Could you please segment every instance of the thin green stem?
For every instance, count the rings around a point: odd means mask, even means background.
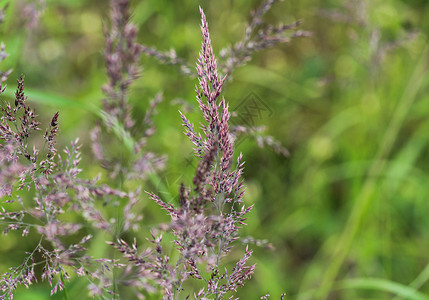
[[[420,289],[428,280],[429,282],[429,264],[427,264],[425,268],[422,271],[422,272],[407,286],[416,290]],[[397,300],[404,299],[404,297],[398,296],[392,299],[393,300]]]
[[[65,300],[69,300],[66,284],[64,279],[63,272],[60,272],[60,278],[63,285],[64,286],[63,290],[64,298]]]

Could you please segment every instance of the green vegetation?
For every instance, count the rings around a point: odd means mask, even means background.
[[[300,29],[313,32],[310,36],[258,53],[248,65],[237,68],[222,90],[233,111],[252,91],[273,111],[255,118],[256,125],[267,127],[266,132],[281,142],[290,152],[290,157],[281,156],[268,147],[260,148],[249,136],[238,145],[237,152],[242,152],[245,162],[245,205],[255,204],[241,233],[259,240],[267,239],[274,249],[250,245],[254,252],[250,261],[257,265],[252,280],[238,291],[241,299],[257,299],[268,292],[277,300],[284,291],[289,299],[305,300],[320,299],[429,299],[429,204],[429,93],[428,59],[429,6],[422,0],[405,1],[357,0],[344,1],[288,0],[276,4],[266,17],[267,23],[303,21]],[[103,22],[108,16],[108,0],[49,0],[37,27],[27,30],[20,15],[20,1],[11,1],[4,24],[0,28],[0,38],[10,56],[2,64],[2,69],[14,68],[9,77],[7,95],[12,98],[17,79],[22,72],[26,77],[26,93],[42,120],[49,121],[55,111],[60,111],[59,149],[79,136],[84,152],[82,166],[85,176],[106,175],[91,159],[89,130],[101,117],[101,87],[106,81],[103,57]],[[177,197],[181,181],[190,184],[195,170],[192,166],[192,145],[184,134],[178,110],[191,109],[186,115],[198,121],[199,113],[194,91],[196,80],[185,77],[173,66],[159,64],[154,58],[142,57],[142,77],[132,85],[130,98],[136,120],[143,117],[150,100],[161,90],[164,100],[157,108],[158,114],[154,117],[157,133],[148,140],[148,149],[168,156],[167,169],[142,184],[142,189]],[[191,65],[195,63],[201,43],[199,5],[205,9],[215,53],[241,38],[251,10],[258,6],[259,1],[239,0],[198,1],[133,0],[133,22],[139,26],[138,42],[164,50],[172,48]],[[5,272],[8,267],[21,263],[18,253],[28,251],[37,241],[30,237],[23,240],[9,234],[0,244],[0,271]],[[164,211],[148,198],[142,205],[145,227],[167,220]],[[30,289],[20,288],[14,299],[47,299],[51,288],[44,282]],[[83,291],[87,283],[82,278],[65,281],[68,299],[84,298]],[[101,234],[94,237],[91,255],[98,256],[110,251]],[[65,293],[58,293],[51,299],[66,299]],[[177,98],[184,99],[186,106],[175,104]],[[237,261],[242,254],[238,252],[230,258]]]

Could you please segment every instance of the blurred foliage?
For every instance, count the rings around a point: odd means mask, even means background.
[[[329,299],[393,299],[428,299],[429,281],[429,208],[427,204],[429,176],[429,95],[427,32],[429,28],[429,6],[425,0],[406,1],[356,0],[287,0],[276,5],[266,18],[267,23],[303,21],[302,29],[313,31],[313,36],[257,54],[249,64],[236,70],[223,92],[233,109],[251,93],[257,94],[272,111],[271,116],[263,116],[256,121],[290,150],[291,156],[287,158],[277,155],[270,148],[261,149],[248,137],[236,149],[245,155],[246,203],[256,203],[242,235],[267,240],[274,246],[274,251],[252,246],[255,251],[252,259],[257,265],[255,276],[239,293],[241,299],[256,299],[268,292],[275,300],[285,290],[289,299],[323,299],[329,291]],[[49,0],[38,26],[28,30],[20,13],[21,0],[11,1],[5,23],[0,29],[0,37],[10,55],[1,68],[14,68],[8,82],[10,96],[20,73],[25,73],[28,94],[42,118],[48,120],[54,111],[60,110],[60,145],[79,136],[85,152],[83,166],[85,176],[92,176],[104,171],[92,163],[88,131],[99,118],[95,112],[102,99],[101,86],[106,80],[102,51],[104,46],[103,27],[108,15],[108,0]],[[251,10],[258,6],[259,1],[239,0],[197,1],[135,0],[132,20],[140,27],[139,42],[163,50],[173,48],[193,66],[200,46],[198,4],[203,7],[207,15],[215,52],[241,38]],[[136,118],[142,118],[149,100],[162,90],[164,99],[155,118],[158,133],[150,139],[149,149],[168,155],[167,170],[160,175],[162,186],[154,181],[142,184],[145,190],[177,194],[180,182],[190,183],[193,173],[191,144],[184,135],[178,110],[184,108],[175,104],[174,98],[184,99],[194,111],[188,115],[196,124],[199,116],[194,90],[196,80],[184,77],[174,67],[161,65],[151,58],[144,57],[142,76],[132,88],[131,100]],[[9,235],[0,245],[0,270],[20,262],[19,254],[36,241]],[[142,205],[146,225],[166,220],[163,211],[147,199]],[[18,293],[16,299],[48,299],[49,287],[44,284]],[[72,280],[68,288],[71,299],[82,296],[83,282]],[[103,236],[97,238],[92,254],[100,255],[107,251]],[[231,260],[240,257],[238,251],[231,254]],[[63,299],[61,293],[53,299]]]

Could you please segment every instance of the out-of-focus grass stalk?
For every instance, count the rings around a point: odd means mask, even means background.
[[[367,177],[356,199],[345,227],[337,243],[337,248],[332,254],[331,262],[327,268],[323,277],[319,288],[315,294],[314,299],[321,300],[325,300],[332,289],[334,282],[345,259],[349,251],[371,201],[377,186],[378,180],[385,166],[386,159],[391,151],[393,145],[406,116],[415,100],[416,94],[420,89],[427,73],[428,55],[429,55],[428,46],[426,46],[416,64],[413,72],[395,110],[391,120],[386,129],[385,133],[373,162],[368,172]]]
[[[66,283],[64,279],[63,273],[61,271],[60,275],[60,279],[63,284],[64,288],[63,287],[64,298],[65,300],[69,300],[67,289]]]

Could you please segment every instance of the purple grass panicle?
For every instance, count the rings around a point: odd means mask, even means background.
[[[27,98],[24,91],[24,77],[20,76],[13,107],[2,99],[0,123],[0,196],[6,199],[0,211],[0,226],[5,235],[13,231],[20,231],[24,237],[30,234],[39,238],[39,242],[31,252],[27,252],[24,261],[21,265],[10,268],[8,272],[0,275],[0,299],[13,299],[13,295],[19,285],[28,286],[39,280],[48,280],[52,288],[51,295],[64,288],[64,280],[70,278],[64,266],[77,270],[83,268],[92,280],[107,280],[91,270],[95,260],[86,256],[85,244],[90,241],[91,236],[82,231],[84,224],[91,224],[92,228],[114,233],[115,224],[105,218],[98,208],[97,202],[102,199],[106,201],[110,198],[127,198],[131,204],[136,202],[134,193],[129,194],[113,189],[106,185],[100,185],[94,180],[79,179],[80,147],[76,138],[69,148],[64,148],[64,155],[58,155],[54,140],[58,133],[59,113],[55,113],[41,139],[45,141],[43,149],[37,149],[35,139],[40,125],[35,112],[27,103]],[[67,221],[63,216],[71,212],[80,214],[84,220],[81,224]],[[33,196],[24,198],[17,192],[23,189],[31,191]],[[44,265],[41,276],[39,279],[34,270],[36,265]],[[130,227],[140,219],[136,216],[127,220],[126,226]],[[77,242],[70,242],[70,237],[81,239]],[[131,210],[130,206],[126,208],[126,212]],[[2,94],[6,88],[0,88]],[[116,265],[112,260],[109,265]]]
[[[284,44],[288,43],[295,38],[312,36],[310,32],[302,30],[296,30],[301,23],[301,20],[290,24],[264,25],[263,18],[266,13],[271,10],[273,5],[281,0],[265,0],[251,15],[251,20],[246,27],[243,39],[228,47],[221,50],[220,55],[222,62],[220,68],[224,74],[230,74],[236,68],[247,63],[255,53],[265,49],[271,48],[279,44]],[[293,32],[290,34],[286,34],[289,32]]]
[[[40,18],[43,14],[46,8],[46,0],[27,0],[23,1],[18,1],[18,9],[20,13],[21,22],[24,23],[27,29],[31,29],[36,28],[40,21]]]
[[[110,178],[124,177],[128,179],[146,179],[147,175],[165,168],[166,157],[145,150],[147,139],[154,134],[155,128],[152,119],[156,112],[156,108],[162,99],[161,93],[157,94],[150,102],[143,122],[137,122],[131,115],[132,108],[130,103],[129,94],[130,85],[140,76],[141,69],[139,63],[143,47],[136,40],[139,29],[130,21],[130,5],[129,0],[111,0],[110,29],[105,28],[105,36],[106,40],[104,56],[108,78],[108,83],[103,86],[102,90],[106,97],[103,101],[103,115],[104,126],[98,125],[91,131],[90,135],[94,156],[109,173]],[[129,150],[129,155],[124,155],[122,149],[114,151],[117,145],[117,138]],[[112,133],[116,138],[112,140]]]
[[[200,9],[201,16],[202,46],[197,64],[198,84],[196,88],[197,100],[205,120],[201,125],[202,133],[196,132],[191,122],[181,113],[186,134],[194,145],[196,154],[200,159],[191,187],[180,186],[178,204],[167,203],[160,197],[151,193],[147,193],[171,218],[171,222],[159,228],[174,236],[174,243],[179,254],[179,260],[173,260],[166,255],[162,241],[162,236],[154,233],[150,241],[155,247],[139,253],[136,242],[131,245],[122,240],[112,244],[132,263],[137,267],[138,277],[149,279],[152,284],[161,288],[165,299],[177,299],[179,294],[188,293],[187,297],[193,294],[183,290],[184,282],[191,278],[204,281],[206,286],[193,295],[193,299],[223,299],[227,294],[234,292],[250,278],[255,266],[246,264],[252,253],[246,246],[244,255],[230,272],[222,267],[222,259],[230,251],[233,241],[238,240],[238,229],[244,225],[245,217],[252,207],[246,207],[241,203],[244,192],[241,176],[243,171],[242,155],[234,160],[234,146],[228,123],[230,115],[225,99],[220,96],[226,77],[219,74],[211,43],[207,21],[202,9]]]
[[[106,96],[103,102],[104,110],[111,116],[119,121],[126,129],[130,129],[134,124],[131,115],[131,108],[127,100],[128,95],[127,91],[131,83],[137,79],[140,73],[139,61],[142,51],[141,47],[136,41],[137,29],[134,25],[130,23],[129,4],[129,0],[115,0],[111,2],[111,31],[105,30],[106,43],[105,48],[105,61],[108,78],[108,83],[102,88]]]

